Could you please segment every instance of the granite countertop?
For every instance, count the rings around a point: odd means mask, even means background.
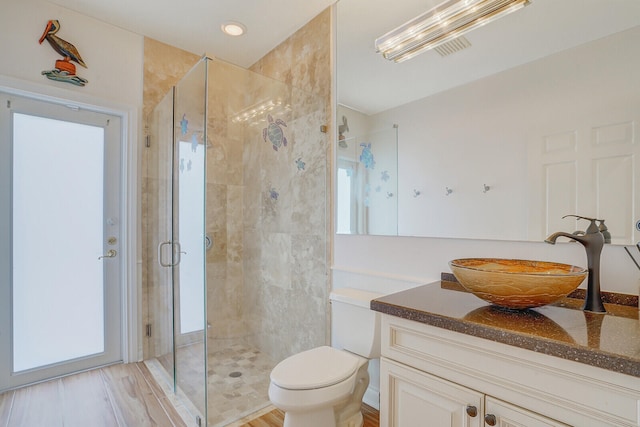
[[[604,303],[607,314],[598,314],[582,311],[582,299],[565,298],[552,305],[520,311],[512,311],[493,306],[464,290],[460,284],[447,281],[439,281],[375,299],[371,303],[372,310],[414,321],[562,358],[633,376],[640,377],[640,323],[638,319],[638,307]]]

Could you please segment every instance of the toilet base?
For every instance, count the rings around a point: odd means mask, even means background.
[[[362,427],[364,422],[361,409],[363,398],[369,384],[368,361],[358,369],[353,392],[348,400],[344,403],[335,407],[334,408],[336,427]]]
[[[316,411],[300,413],[287,411],[285,414],[283,427],[297,427],[301,426],[310,427],[320,427],[335,426],[335,415],[332,407],[324,408]]]
[[[347,417],[336,421],[336,416],[334,408],[325,408],[325,409],[312,412],[299,413],[291,412],[285,412],[285,415],[283,427],[297,427],[301,426],[310,427],[362,427],[364,422],[363,416],[361,411],[351,414]]]

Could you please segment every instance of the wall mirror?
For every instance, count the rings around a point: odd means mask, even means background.
[[[636,194],[640,185],[640,83],[640,3],[636,0],[532,0],[522,9],[465,34],[463,38],[400,63],[386,60],[375,49],[373,40],[440,4],[442,0],[339,0],[337,7],[337,121],[341,129],[337,148],[337,233],[533,241],[542,241],[550,232],[584,230],[588,224],[561,217],[571,213],[605,219],[614,244],[630,244],[640,240],[640,199]]]

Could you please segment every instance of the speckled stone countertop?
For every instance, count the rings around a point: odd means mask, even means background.
[[[371,302],[371,309],[383,313],[461,333],[470,335],[566,359],[633,376],[640,377],[640,323],[638,319],[638,307],[604,303],[608,314],[598,314],[581,311],[583,300],[566,298],[552,305],[520,311],[510,311],[489,304],[464,290],[457,282],[440,281],[382,297]]]

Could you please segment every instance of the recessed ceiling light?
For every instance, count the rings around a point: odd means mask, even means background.
[[[222,24],[220,29],[226,34],[232,36],[239,36],[243,35],[246,31],[246,27],[242,24],[237,22],[233,22],[229,21]]]

